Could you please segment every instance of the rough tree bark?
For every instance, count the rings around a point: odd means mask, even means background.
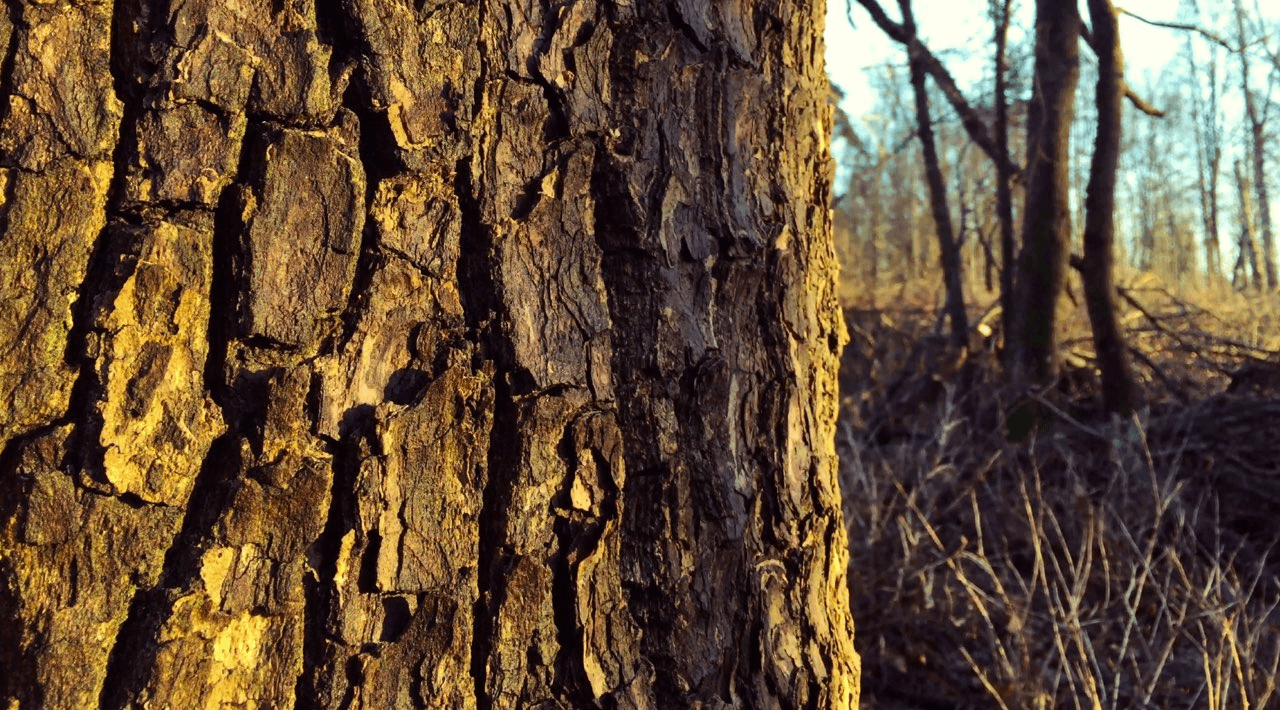
[[[835,368],[842,342],[828,213],[830,171],[820,3],[786,0],[759,3],[307,0],[58,2],[4,3],[0,167],[0,705],[10,708],[856,708],[858,666],[847,602],[845,536],[834,474]]]
[[[1009,345],[1013,352],[1014,380],[1046,385],[1056,379],[1059,366],[1056,325],[1056,311],[1063,288],[1069,253],[1071,226],[1069,159],[1070,131],[1074,114],[1074,99],[1079,76],[1079,41],[1081,22],[1077,5],[1050,0],[1036,0],[1036,52],[1033,92],[1028,113],[1026,189],[1022,231],[1022,248],[1018,279],[1019,309],[1015,316],[1015,329]]]
[[[1088,0],[1095,49],[1098,59],[1098,76],[1095,98],[1098,117],[1095,144],[1086,196],[1086,210],[1083,240],[1082,284],[1101,376],[1103,401],[1107,411],[1124,415],[1131,413],[1136,405],[1137,388],[1133,379],[1127,342],[1118,322],[1115,299],[1114,269],[1115,194],[1122,128],[1122,102],[1124,94],[1124,64],[1119,44],[1117,13],[1109,0]]]

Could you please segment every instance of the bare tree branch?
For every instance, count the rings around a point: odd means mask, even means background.
[[[1133,18],[1145,24],[1156,27],[1197,33],[1209,40],[1218,44],[1233,52],[1238,50],[1226,40],[1200,26],[1182,23],[1151,20],[1123,8],[1116,8],[1117,12]]]
[[[853,0],[846,0],[846,18],[848,23],[850,27],[856,30],[856,24],[853,18],[853,12],[852,8],[853,4]]]
[[[1125,98],[1136,108],[1147,115],[1159,118],[1165,116],[1166,112],[1151,105],[1139,96],[1126,83],[1124,90]]]
[[[1150,116],[1159,118],[1165,116],[1166,112],[1153,106],[1138,95],[1130,88],[1126,80],[1124,82],[1124,96],[1132,105],[1140,111]],[[1081,36],[1089,47],[1097,54],[1097,48],[1095,44],[1093,36],[1088,27],[1082,23],[1080,27],[1080,32]]]
[[[1255,12],[1258,18],[1259,27],[1254,28],[1259,38],[1258,43],[1261,47],[1263,52],[1271,63],[1274,72],[1280,72],[1280,55],[1268,45],[1265,39],[1266,34],[1262,26],[1262,14],[1260,8],[1255,0]],[[1267,95],[1269,101],[1270,91],[1270,87]]]
[[[890,19],[877,0],[858,0],[878,27],[889,37],[906,47],[909,55],[914,53],[923,68],[934,80],[959,116],[971,140],[996,163],[1006,165],[1012,175],[1019,172],[1018,164],[1005,152],[997,146],[988,127],[968,102],[943,63],[910,31],[903,25]]]

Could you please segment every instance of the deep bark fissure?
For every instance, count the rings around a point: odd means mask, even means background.
[[[705,53],[711,49],[699,38],[696,31],[682,15],[677,0],[669,0],[666,4],[666,18],[681,34],[688,41],[700,52]]]
[[[161,623],[168,597],[167,590],[161,587],[147,589],[137,589],[130,604],[125,620],[116,632],[116,638],[107,660],[106,671],[102,689],[98,699],[99,707],[103,710],[126,710],[140,686],[137,670],[154,662],[158,647],[152,640]]]
[[[72,391],[66,419],[75,425],[69,439],[70,451],[75,452],[76,460],[69,463],[80,473],[75,477],[77,484],[99,494],[112,496],[115,492],[105,476],[104,463],[105,449],[100,440],[104,419],[95,405],[103,396],[104,386],[97,369],[97,359],[90,352],[106,333],[97,325],[99,309],[107,307],[136,267],[141,244],[137,241],[115,233],[124,226],[109,219],[97,238],[89,260],[89,265],[77,299],[72,305],[73,323],[68,333],[65,362],[80,369]]]
[[[232,418],[237,408],[231,397],[232,384],[227,377],[226,366],[231,346],[237,335],[241,314],[240,296],[243,284],[238,265],[244,259],[242,237],[240,190],[246,189],[240,181],[253,170],[251,151],[242,150],[236,174],[236,181],[224,188],[215,209],[211,239],[211,281],[209,291],[210,310],[206,336],[208,348],[203,374],[204,386],[225,417]]]
[[[103,425],[102,413],[94,406],[104,393],[96,367],[98,363],[89,340],[98,341],[103,332],[96,324],[99,308],[110,308],[111,296],[118,292],[135,268],[141,246],[137,241],[115,236],[126,220],[138,224],[141,218],[127,213],[124,184],[128,158],[136,144],[132,132],[125,129],[134,125],[141,110],[141,92],[121,57],[125,50],[122,35],[127,19],[123,15],[124,2],[113,4],[110,28],[108,65],[115,97],[122,102],[122,115],[111,157],[113,168],[107,194],[105,225],[95,237],[84,278],[71,307],[72,325],[68,333],[64,359],[67,364],[79,369],[72,391],[67,417],[75,426],[68,441],[78,458],[72,465],[78,469],[77,484],[103,494],[115,493],[105,475],[105,449],[99,438]]]
[[[658,120],[654,126],[658,142],[656,161],[656,172],[648,194],[647,214],[645,220],[647,242],[658,242],[658,233],[662,226],[662,214],[661,210],[672,178],[668,154],[669,149],[668,142],[662,122]]]
[[[501,285],[495,274],[494,238],[490,227],[484,223],[480,183],[472,168],[476,157],[475,146],[455,164],[453,188],[460,211],[459,253],[457,267],[460,299],[466,326],[479,343],[479,358],[495,363],[493,417],[486,449],[486,467],[477,526],[479,531],[476,564],[476,596],[471,612],[470,670],[477,710],[491,710],[494,704],[488,689],[490,658],[495,647],[496,616],[505,598],[505,579],[510,560],[504,547],[508,509],[514,483],[512,478],[519,462],[518,414],[510,384],[511,343],[501,334]],[[473,115],[478,115],[485,103],[485,89],[489,76],[485,47],[481,39],[481,66],[473,97]],[[490,9],[483,1],[479,8],[482,18]]]
[[[584,650],[577,615],[577,586],[580,563],[595,550],[603,535],[605,523],[617,516],[617,492],[607,460],[590,450],[594,466],[605,474],[599,479],[606,484],[605,498],[599,519],[572,511],[569,490],[559,490],[551,504],[558,508],[554,525],[557,549],[552,562],[554,570],[552,599],[559,654],[553,665],[557,674],[557,690],[565,697],[584,705],[594,702],[589,684],[577,659],[581,658]],[[565,432],[559,448],[560,456],[571,472],[583,464],[577,459],[571,425]]]
[[[0,57],[0,96],[8,96],[12,93],[13,85],[13,74],[15,66],[17,53],[19,28],[19,19],[22,13],[22,0],[4,0],[0,5],[0,11],[8,15],[11,33],[2,39],[4,52]],[[0,126],[4,123],[8,116],[11,106],[10,101],[0,101]]]
[[[43,688],[30,688],[24,679],[36,677],[37,668],[35,655],[19,653],[18,641],[30,624],[20,613],[20,599],[16,591],[20,573],[9,556],[0,556],[0,640],[0,665],[7,670],[0,674],[0,691],[8,698],[21,697],[33,690],[39,698]],[[52,423],[11,439],[0,450],[0,520],[9,521],[22,514],[21,503],[30,493],[33,483],[30,476],[22,476],[18,470],[22,453],[33,442],[50,434],[59,424]]]
[[[352,112],[359,124],[358,155],[366,176],[364,202],[365,206],[373,204],[380,181],[404,172],[404,167],[389,137],[391,133],[385,114],[374,112],[367,97],[357,98],[355,92],[362,81],[367,81],[362,72],[351,84],[341,106]],[[330,352],[339,351],[353,336],[366,310],[372,280],[387,258],[378,239],[378,228],[374,221],[366,218],[359,243],[355,272],[346,305],[339,317],[342,326],[335,343],[321,349]]]
[[[500,370],[495,376],[495,398],[487,461],[488,473],[482,493],[482,505],[478,522],[479,532],[477,562],[477,596],[473,613],[473,631],[471,653],[471,672],[475,682],[475,696],[478,710],[493,710],[493,701],[488,691],[488,665],[495,646],[496,620],[505,598],[507,574],[513,561],[509,549],[504,549],[508,522],[508,508],[514,484],[511,474],[517,469],[520,451],[512,444],[519,441],[517,406]]]
[[[212,443],[194,483],[189,500],[201,502],[189,506],[166,552],[157,585],[136,589],[125,620],[117,632],[110,654],[99,703],[104,710],[126,710],[146,683],[142,670],[155,660],[159,647],[156,637],[167,619],[177,592],[188,586],[198,575],[199,559],[216,521],[232,498],[230,472],[238,471],[241,465],[239,432],[233,427]]]
[[[303,646],[303,671],[295,682],[299,710],[319,710],[324,707],[321,677],[333,660],[325,643],[333,638],[329,623],[341,602],[335,587],[343,536],[353,529],[356,520],[357,480],[365,444],[369,447],[376,445],[377,439],[373,431],[374,421],[369,407],[363,406],[348,412],[343,419],[338,440],[330,445],[333,455],[329,506],[321,534],[306,551],[315,577],[304,577],[305,591]],[[357,684],[353,682],[347,689],[348,697],[339,707],[346,707]],[[353,652],[348,662],[358,667],[359,655]]]
[[[595,195],[594,234],[601,253],[601,274],[612,324],[630,337],[615,340],[611,367],[615,377],[618,421],[629,468],[620,496],[627,504],[620,509],[621,551],[622,564],[654,572],[660,567],[653,558],[662,545],[664,510],[679,511],[679,502],[663,499],[675,494],[671,468],[662,458],[655,441],[630,434],[652,428],[643,400],[645,391],[661,393],[654,350],[657,342],[658,304],[667,288],[655,276],[661,259],[646,245],[659,244],[663,206],[672,177],[665,124],[661,114],[645,113],[635,126],[625,124],[617,146],[598,150],[592,177],[592,191]],[[620,580],[629,613],[642,632],[642,654],[655,672],[653,695],[658,707],[680,707],[685,694],[673,683],[671,669],[679,664],[670,655],[670,639],[678,617],[677,598],[664,584],[660,574],[641,574],[638,580],[625,573]],[[647,149],[651,151],[653,174],[639,203],[627,192],[628,176],[611,155],[634,156]],[[629,86],[639,81],[640,67],[625,62],[640,48],[620,47],[610,60],[609,71],[614,78],[627,77]],[[636,98],[629,94],[616,97],[619,111],[635,103]],[[676,22],[677,9],[669,3],[667,21]],[[682,35],[693,41],[692,30],[675,25]],[[649,146],[648,135],[657,146]]]
[[[657,298],[665,289],[653,278],[655,257],[643,244],[657,242],[661,223],[661,207],[671,176],[667,161],[667,143],[661,122],[652,124],[657,144],[654,171],[643,205],[636,204],[626,190],[627,174],[612,164],[608,151],[598,151],[591,189],[596,196],[593,231],[601,252],[601,272],[612,322],[631,337],[615,341],[612,368],[616,374],[617,414],[630,467],[620,497],[628,503],[622,508],[619,522],[623,535],[621,558],[652,568],[651,552],[659,544],[664,503],[660,491],[672,472],[659,455],[654,441],[630,435],[647,427],[641,399],[645,380],[658,375],[652,352],[656,342]],[[677,707],[683,694],[671,685],[668,669],[673,663],[663,652],[677,613],[673,601],[656,576],[646,576],[643,581],[623,576],[622,589],[632,618],[644,632],[644,655],[656,671],[655,700],[663,707]],[[635,206],[632,213],[623,212],[622,206]],[[628,155],[639,146],[631,145],[624,149]]]
[[[460,286],[459,292],[466,326],[475,338],[490,350],[483,355],[497,361],[506,361],[503,349],[495,347],[488,332],[500,300],[493,277],[492,260],[492,238],[482,220],[480,200],[475,193],[475,180],[472,172],[470,156],[458,160],[455,166],[453,188],[459,207],[461,228],[459,257],[457,268]]]

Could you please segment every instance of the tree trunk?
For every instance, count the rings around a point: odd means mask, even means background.
[[[926,74],[920,57],[921,47],[916,38],[914,21],[909,0],[898,0],[910,40],[906,45],[909,58],[911,82],[915,101],[917,128],[922,150],[923,165],[929,192],[931,210],[939,246],[939,261],[942,269],[946,295],[945,306],[951,325],[951,343],[957,347],[966,346],[968,339],[968,324],[964,301],[962,264],[947,202],[947,192],[939,161],[930,112],[926,82]]]
[[[1234,165],[1234,174],[1237,182],[1240,226],[1240,235],[1238,245],[1239,256],[1233,274],[1233,287],[1240,289],[1247,285],[1259,290],[1264,287],[1264,276],[1259,263],[1254,211],[1250,194],[1249,180],[1242,166],[1241,161],[1237,160]]]
[[[1000,272],[1002,333],[1006,338],[1013,332],[1014,322],[1016,290],[1015,246],[1012,187],[1011,183],[1013,171],[1008,160],[999,160],[995,162],[996,174],[996,211],[1000,229],[1001,268]],[[1009,156],[1009,150],[1006,46],[1010,21],[1010,5],[1012,0],[997,0],[993,14],[995,18],[994,99],[995,118],[994,122],[995,140],[998,155]],[[1006,348],[1006,356],[1010,351]]]
[[[1267,291],[1274,292],[1280,284],[1277,274],[1277,269],[1271,212],[1267,183],[1264,125],[1257,117],[1256,109],[1252,108],[1253,101],[1249,100],[1251,120],[1251,155],[1254,172],[1254,186],[1257,202],[1257,212],[1261,235],[1261,251]]]
[[[1056,380],[1059,366],[1055,313],[1063,289],[1070,244],[1071,207],[1069,199],[1070,136],[1079,71],[1080,16],[1076,4],[1050,0],[1036,0],[1036,53],[1034,87],[1028,114],[1027,179],[1018,288],[1020,294],[1014,341],[1014,379],[1043,385]]]
[[[1098,76],[1095,99],[1098,117],[1095,145],[1087,188],[1082,282],[1101,378],[1104,406],[1108,412],[1126,415],[1134,410],[1137,390],[1132,376],[1128,347],[1116,315],[1113,250],[1116,176],[1122,128],[1122,101],[1124,93],[1124,67],[1118,39],[1118,18],[1110,0],[1088,0],[1095,49],[1098,59]]]
[[[1239,44],[1238,54],[1241,66],[1241,89],[1245,104],[1249,133],[1250,155],[1254,174],[1253,179],[1257,202],[1257,218],[1261,233],[1261,265],[1265,279],[1265,290],[1273,293],[1280,284],[1278,280],[1269,197],[1266,182],[1265,127],[1263,119],[1249,85],[1250,72],[1244,26],[1244,7],[1236,0],[1235,5]]]
[[[1197,153],[1197,176],[1204,230],[1205,269],[1208,283],[1212,286],[1219,284],[1222,276],[1221,266],[1218,207],[1218,186],[1222,154],[1219,130],[1219,111],[1217,97],[1217,64],[1215,55],[1211,55],[1206,74],[1209,86],[1209,97],[1207,103],[1203,100],[1199,83],[1199,74],[1192,44],[1189,37],[1187,43],[1187,53],[1191,76],[1194,83],[1192,101],[1192,119],[1194,123]]]
[[[834,465],[836,362],[842,343],[829,219],[828,113],[819,7],[797,0],[741,5],[577,3],[560,7],[500,0],[460,3],[336,0],[309,3],[119,0],[112,3],[8,3],[0,124],[0,352],[0,706],[36,708],[854,708],[859,701],[846,580],[847,553]]]

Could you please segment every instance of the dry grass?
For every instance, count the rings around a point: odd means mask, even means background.
[[[1126,322],[1146,361],[1138,366],[1152,406],[1133,421],[1103,421],[1078,391],[1064,392],[1043,401],[1057,416],[1033,443],[1011,444],[1004,435],[1004,418],[1018,399],[999,384],[992,356],[976,352],[962,376],[939,382],[921,351],[935,329],[933,291],[878,295],[895,308],[853,308],[849,318],[854,340],[843,364],[844,411],[838,442],[852,552],[850,577],[867,708],[1280,708],[1276,677],[1280,659],[1280,582],[1270,554],[1280,523],[1275,506],[1249,510],[1250,496],[1221,491],[1219,470],[1231,464],[1231,437],[1250,436],[1238,428],[1222,436],[1202,430],[1236,405],[1221,395],[1229,372],[1248,359],[1266,360],[1279,343],[1254,300],[1216,293],[1213,311],[1194,305],[1204,294],[1177,294],[1149,277],[1122,282],[1135,302],[1126,306]],[[1083,316],[1067,316],[1067,347],[1088,366],[1091,355]],[[1271,423],[1258,431],[1275,446],[1252,445],[1259,457],[1280,454],[1280,437]],[[1261,464],[1280,480],[1279,456]],[[1257,408],[1276,406],[1254,398],[1240,403]]]

